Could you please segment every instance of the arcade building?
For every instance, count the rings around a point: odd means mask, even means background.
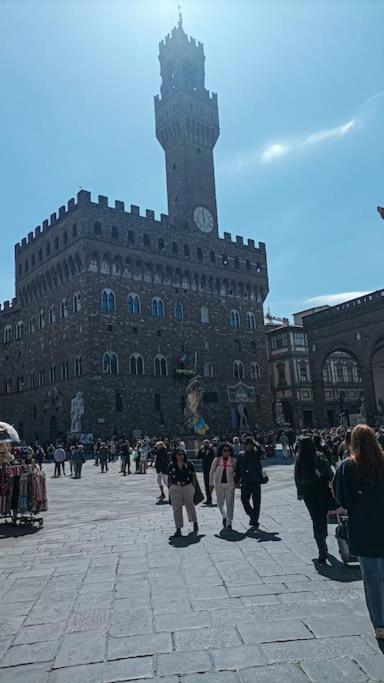
[[[186,35],[181,21],[160,44],[161,89],[155,100],[156,135],[165,153],[168,205],[168,215],[155,216],[155,212],[115,200],[113,207],[105,195],[94,199],[83,189],[15,246],[16,297],[0,307],[0,394],[1,418],[14,424],[26,440],[54,441],[75,432],[107,438],[114,434],[211,434],[269,425],[273,422],[263,310],[268,288],[266,245],[226,232],[219,236],[213,150],[219,135],[218,96],[206,90],[203,45]]]

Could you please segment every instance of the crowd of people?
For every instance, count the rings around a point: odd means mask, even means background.
[[[258,534],[261,502],[261,487],[269,481],[263,465],[280,450],[284,459],[292,458],[298,499],[304,502],[312,521],[314,538],[318,549],[318,564],[326,567],[328,560],[327,534],[330,511],[348,518],[348,541],[351,553],[358,558],[364,584],[367,604],[376,637],[384,650],[384,430],[375,431],[366,425],[358,425],[351,430],[340,427],[320,430],[303,430],[299,435],[292,429],[265,433],[260,431],[240,436],[222,435],[203,441],[197,453],[187,453],[185,442],[180,439],[164,437],[150,438],[146,436],[138,440],[114,437],[107,441],[98,440],[87,455],[82,444],[73,445],[66,449],[62,443],[50,444],[45,450],[37,443],[34,448],[16,445],[14,449],[16,459],[34,460],[41,470],[47,457],[54,461],[54,477],[69,476],[79,480],[87,456],[93,457],[95,467],[100,467],[100,474],[109,473],[109,464],[119,459],[121,476],[147,473],[149,467],[155,468],[159,490],[157,505],[168,503],[172,506],[175,528],[171,543],[182,535],[184,506],[195,535],[199,531],[197,505],[204,500],[204,506],[213,506],[214,491],[224,530],[231,531],[233,523],[236,487],[240,489],[240,501],[249,520],[250,530]],[[196,472],[196,462],[202,467],[205,495],[201,491]],[[69,462],[69,473],[65,470]]]

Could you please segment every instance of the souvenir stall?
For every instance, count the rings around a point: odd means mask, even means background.
[[[37,469],[33,462],[28,462],[26,458],[22,457],[24,451],[20,450],[17,460],[12,452],[12,446],[19,443],[18,433],[10,425],[0,422],[0,519],[4,519],[8,522],[28,526],[38,524],[40,528],[43,524],[43,517],[35,516],[48,509],[45,474]]]

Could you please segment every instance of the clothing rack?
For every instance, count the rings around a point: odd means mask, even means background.
[[[4,519],[8,523],[30,527],[37,523],[40,529],[44,523],[44,519],[35,515],[48,509],[45,474],[37,469],[35,465],[31,464],[2,464],[0,467],[0,519]]]

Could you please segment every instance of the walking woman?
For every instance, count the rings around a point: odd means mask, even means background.
[[[299,441],[294,473],[298,499],[304,501],[312,520],[314,537],[318,547],[319,553],[318,562],[322,565],[326,565],[328,551],[326,541],[328,533],[327,522],[328,511],[337,509],[338,505],[331,491],[330,484],[333,478],[333,471],[327,459],[321,454],[317,452],[312,438],[303,436]]]
[[[335,495],[340,505],[348,511],[349,542],[351,553],[359,558],[364,585],[367,605],[376,636],[381,647],[384,647],[384,454],[375,437],[373,430],[366,425],[356,425],[352,431],[349,457],[343,461],[337,469],[334,481]]]
[[[232,525],[234,509],[235,491],[235,482],[236,460],[234,456],[233,450],[230,444],[226,443],[220,445],[217,454],[212,463],[210,474],[210,487],[212,491],[215,488],[218,506],[222,515],[223,521],[223,528],[232,529]]]
[[[174,538],[182,536],[181,530],[183,526],[183,505],[185,505],[189,520],[193,525],[194,533],[198,533],[198,527],[196,511],[194,503],[194,497],[195,491],[194,482],[196,478],[195,470],[192,464],[188,461],[186,452],[182,446],[178,445],[172,457],[172,461],[168,469],[168,485],[171,505],[172,504],[176,530]]]

